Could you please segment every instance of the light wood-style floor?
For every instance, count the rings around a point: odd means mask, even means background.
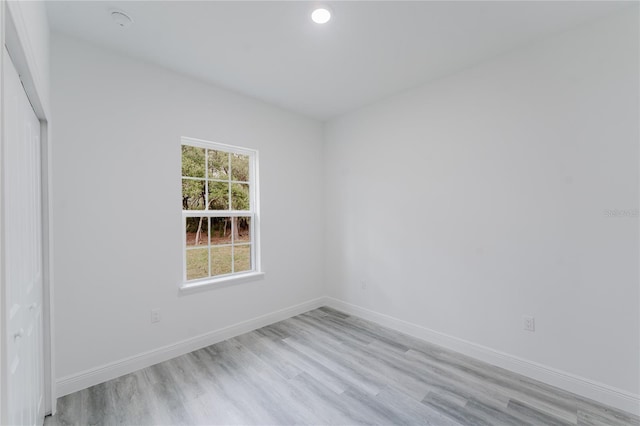
[[[328,308],[321,308],[61,398],[58,403],[58,415],[46,419],[45,425],[134,425],[153,424],[314,425],[391,424],[414,425],[639,425],[638,418],[535,381],[486,364]]]

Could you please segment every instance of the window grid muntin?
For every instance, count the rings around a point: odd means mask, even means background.
[[[184,281],[192,283],[231,276],[244,274],[259,271],[259,264],[257,246],[260,234],[256,230],[259,222],[256,210],[257,202],[256,198],[257,194],[257,151],[221,144],[195,140],[188,138],[182,138],[182,144],[205,149],[205,178],[181,176],[184,180],[205,181],[205,210],[182,210],[183,216],[183,232],[186,232],[186,217],[207,217],[208,223],[208,242],[207,246],[208,258],[208,277],[195,279],[187,280],[186,255],[188,250],[199,249],[205,249],[203,246],[186,247],[186,236],[183,240]],[[250,237],[249,242],[235,242],[235,229],[237,222],[232,219],[231,244],[211,245],[211,221],[212,217],[250,217]],[[232,273],[212,276],[211,253],[212,247],[227,247],[231,246],[231,261]],[[228,210],[209,210],[209,181],[216,182],[228,183]],[[228,161],[228,168],[227,179],[210,179],[208,163],[209,157],[209,151],[218,151],[227,153]],[[248,185],[249,210],[232,210],[232,186],[235,183]],[[248,167],[249,181],[232,180],[231,153],[248,157]],[[249,246],[249,269],[235,273],[235,247]]]
[[[209,221],[207,232],[208,233],[207,246],[200,245],[187,246],[185,241],[184,254],[185,260],[184,281],[193,283],[201,281],[205,281],[215,278],[227,277],[236,274],[235,269],[235,258],[234,247],[239,246],[250,246],[250,269],[241,271],[242,274],[257,271],[257,263],[255,259],[255,224],[254,215],[243,214],[234,217],[250,217],[250,242],[245,242],[235,243],[234,224],[232,220],[232,243],[228,244],[211,244],[211,223],[210,221],[212,217],[230,217],[228,216],[212,216],[207,218]],[[186,252],[193,250],[202,250],[207,248],[208,262],[208,277],[197,278],[189,280],[187,276],[186,259]],[[231,260],[232,272],[227,274],[211,275],[212,270],[211,259],[211,247],[231,247],[232,251],[232,256]],[[186,232],[186,219],[188,216],[183,216],[183,227]],[[201,217],[203,216],[191,215],[190,217]],[[193,213],[198,212],[190,210]],[[186,241],[186,238],[182,240]]]
[[[253,244],[250,242],[242,242],[244,243],[227,244],[214,244],[210,245],[213,247],[217,247],[246,246],[250,246]],[[186,251],[197,249],[202,249],[206,247],[202,245],[200,246],[190,246],[186,247]]]
[[[192,210],[182,212],[188,212],[192,214],[187,215],[183,215],[183,229],[186,234],[186,217],[207,217],[207,246],[201,245],[186,246],[186,235],[183,239],[185,243],[184,249],[186,258],[186,252],[192,250],[208,249],[208,277],[188,280],[186,267],[184,273],[185,281],[193,281],[230,275],[235,273],[235,247],[242,246],[250,246],[250,255],[249,259],[250,265],[250,269],[241,272],[248,272],[255,271],[254,248],[255,242],[254,237],[255,231],[255,222],[253,214],[243,214],[230,216],[228,215],[199,215],[193,214],[202,211]],[[236,242],[235,236],[237,224],[237,220],[231,220],[231,242],[224,244],[213,244],[211,235],[212,231],[212,223],[211,219],[215,217],[228,217],[233,218],[246,217],[250,218],[249,231],[250,238],[248,242]],[[231,273],[225,274],[212,275],[211,253],[213,247],[231,247]],[[210,212],[226,212],[220,210]],[[239,211],[241,214],[243,211]]]
[[[248,181],[231,180],[227,180],[211,178],[203,178],[186,176],[182,176],[182,179],[192,180],[199,181],[203,181],[207,180],[215,182],[227,183],[228,182],[233,183],[250,184],[250,182]]]
[[[253,179],[253,167],[255,163],[255,158],[254,154],[244,153],[246,154],[238,154],[212,148],[204,148],[200,146],[195,146],[204,150],[204,172],[205,178],[186,176],[182,175],[181,180],[204,181],[205,185],[204,200],[204,209],[195,211],[227,211],[232,209],[232,184],[243,184],[248,186],[249,192],[249,210],[242,211],[253,211],[253,204],[254,192],[252,183]],[[227,179],[209,178],[209,151],[223,152],[227,153],[227,166],[228,168]],[[209,209],[210,204],[209,195],[209,182],[228,183],[227,196],[228,209]],[[248,157],[249,167],[249,181],[232,180],[231,154],[241,155]],[[191,146],[184,143],[181,145]]]

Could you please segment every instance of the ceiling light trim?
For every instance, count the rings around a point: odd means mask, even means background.
[[[319,6],[315,7],[311,14],[311,20],[315,23],[319,25],[323,25],[328,23],[332,19],[333,15],[332,11],[329,7],[325,6]]]

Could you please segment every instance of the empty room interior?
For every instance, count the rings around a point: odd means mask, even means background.
[[[640,425],[640,3],[632,1],[0,1],[0,37],[4,46],[0,66],[0,425]]]

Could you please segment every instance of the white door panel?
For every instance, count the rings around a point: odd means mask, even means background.
[[[7,326],[8,396],[8,419],[10,425],[42,425],[44,417],[43,394],[43,379],[42,254],[40,150],[40,124],[30,104],[14,66],[5,48],[4,53],[4,92],[5,98],[4,155],[2,168],[5,197],[4,226],[5,232],[5,269]]]

